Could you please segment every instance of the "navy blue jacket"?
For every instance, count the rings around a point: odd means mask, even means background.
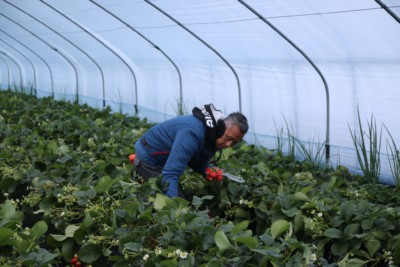
[[[209,160],[214,156],[216,151],[211,151],[205,147],[205,123],[192,115],[186,115],[170,119],[156,125],[149,129],[141,138],[145,138],[147,145],[143,146],[139,138],[135,145],[135,152],[139,159],[151,166],[155,166],[162,167],[162,183],[168,183],[168,188],[165,194],[170,197],[178,197],[179,178],[188,166],[198,173],[204,175],[204,170],[208,165]]]

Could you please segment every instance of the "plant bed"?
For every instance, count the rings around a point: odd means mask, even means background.
[[[97,110],[85,105],[79,105],[7,91],[0,91],[0,256],[0,266],[172,266],[340,266],[400,266],[400,202],[398,189],[387,185],[367,183],[363,177],[351,174],[342,165],[335,169],[319,169],[285,156],[278,152],[247,144],[240,144],[224,151],[219,166],[245,178],[246,182],[241,184],[226,180],[209,182],[188,170],[180,179],[187,198],[170,199],[163,195],[156,178],[142,184],[132,178],[136,175],[127,155],[134,153],[134,143],[151,124],[144,120],[112,112],[109,108]]]

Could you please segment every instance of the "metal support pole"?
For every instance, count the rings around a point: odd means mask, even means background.
[[[19,50],[16,48],[12,46],[5,41],[1,39],[0,40],[1,41],[7,45],[11,48],[18,52],[21,55],[29,62],[33,70],[34,78],[34,90],[36,96],[36,90],[37,86],[36,81],[36,69],[32,61],[24,54]]]
[[[2,54],[8,58],[14,63],[15,63],[18,69],[19,69],[20,75],[20,89],[22,92],[23,86],[23,73],[22,68],[20,63],[18,63],[18,61],[11,56],[4,52],[4,50],[0,50],[1,55]]]
[[[148,0],[145,0],[145,2],[152,6],[160,12],[169,18],[182,28],[188,32],[194,37],[202,43],[211,50],[221,59],[222,59],[231,70],[235,76],[238,88],[238,94],[239,110],[241,113],[242,109],[241,88],[240,81],[237,73],[231,64],[214,48],[185,26],[173,17],[156,5]]]
[[[322,73],[313,61],[308,56],[305,52],[301,49],[291,40],[277,28],[257,11],[250,6],[242,0],[237,0],[242,4],[269,26],[283,38],[299,52],[312,66],[316,71],[322,80],[325,89],[326,95],[326,103],[327,107],[326,112],[326,135],[325,148],[326,164],[330,163],[329,162],[330,156],[330,109],[329,90],[328,85]]]
[[[0,59],[5,63],[7,67],[8,79],[8,87],[6,88],[10,89],[11,77],[10,71],[10,67],[7,61],[0,56]]]
[[[47,67],[49,71],[51,82],[52,94],[53,99],[54,97],[54,85],[53,74],[51,69],[48,63],[37,53],[29,47],[23,43],[21,42],[17,39],[4,31],[0,29],[0,31],[7,35],[10,38],[17,42],[22,46],[37,56]]]
[[[71,60],[67,58],[66,57],[65,55],[61,53],[54,47],[48,42],[39,36],[11,18],[7,16],[0,12],[0,15],[6,18],[14,23],[41,41],[45,44],[52,50],[56,51],[60,55],[69,63],[74,70],[75,71],[76,85],[77,86],[76,91],[78,91],[78,78],[77,71],[76,67],[72,64]]]
[[[180,98],[179,103],[183,104],[183,96],[182,83],[182,79],[180,71],[178,67],[175,63],[165,52],[149,39],[140,32],[124,21],[121,18],[114,14],[110,12],[110,11],[99,4],[92,0],[88,0],[103,10],[122,23],[127,27],[136,33],[148,42],[156,49],[159,51],[167,58],[177,71],[179,79],[179,88]],[[137,89],[135,94],[137,99],[137,93],[138,95]],[[136,102],[137,104],[137,100],[136,98]]]
[[[75,25],[84,31],[105,47],[120,59],[127,67],[130,71],[133,77],[134,81],[135,90],[137,90],[137,85],[136,76],[133,70],[123,57],[116,52],[95,34],[89,29],[84,26],[80,23],[76,21],[66,14],[43,0],[39,1],[43,3],[55,11],[60,15],[67,19]],[[136,113],[138,113],[138,109],[137,107],[138,103],[136,101],[135,108]]]

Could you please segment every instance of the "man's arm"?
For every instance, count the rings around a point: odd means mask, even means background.
[[[186,129],[179,132],[176,136],[171,150],[167,161],[163,169],[162,174],[162,180],[163,184],[168,182],[168,187],[165,193],[168,197],[178,197],[179,179],[184,172],[187,167],[189,162],[193,156],[199,149],[200,145],[200,141],[196,137],[192,131]]]

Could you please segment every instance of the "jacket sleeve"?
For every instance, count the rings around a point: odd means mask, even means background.
[[[164,192],[167,196],[172,198],[178,196],[179,179],[187,167],[189,162],[195,153],[199,150],[200,146],[200,142],[193,132],[189,129],[185,129],[178,132],[176,136],[171,150],[168,159],[165,164],[162,173],[162,182],[168,184],[167,190]]]

